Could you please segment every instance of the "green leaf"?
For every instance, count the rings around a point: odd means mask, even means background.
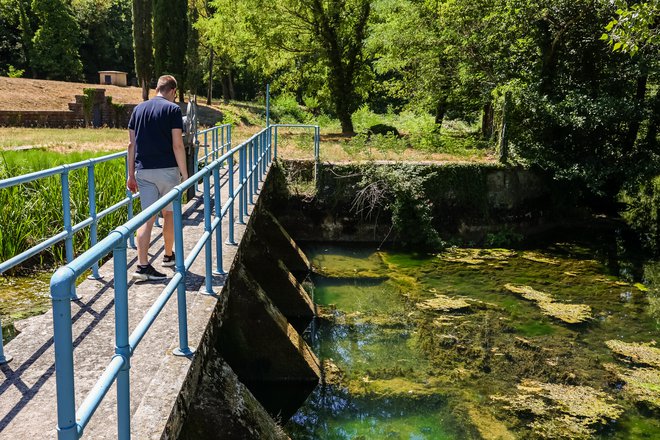
[[[603,33],[600,38],[600,40],[609,40],[609,34],[605,33]]]
[[[622,43],[620,42],[618,42],[614,45],[613,50],[614,51],[616,51],[620,49],[622,45]]]

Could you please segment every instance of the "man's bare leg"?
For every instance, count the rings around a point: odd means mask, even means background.
[[[149,264],[148,257],[148,252],[150,244],[151,234],[155,220],[155,216],[150,219],[138,229],[136,239],[138,258],[138,265],[145,266]]]
[[[168,211],[162,210],[163,220],[163,226],[162,231],[164,242],[164,252],[166,256],[171,256],[173,252],[174,238],[173,212],[174,211]]]

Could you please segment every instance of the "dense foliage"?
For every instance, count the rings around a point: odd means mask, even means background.
[[[356,115],[368,112],[433,115],[435,126],[428,126],[429,135],[419,140],[427,150],[442,149],[441,135],[448,120],[462,120],[479,129],[478,145],[499,146],[501,159],[537,166],[558,178],[574,182],[591,200],[608,209],[621,189],[632,188],[656,175],[660,164],[658,129],[660,125],[660,67],[659,50],[660,8],[658,0],[281,0],[162,0],[152,1],[132,0],[133,46],[129,41],[128,0],[0,0],[1,70],[4,74],[73,79],[101,68],[132,69],[133,51],[138,80],[145,87],[163,72],[174,73],[184,90],[231,99],[262,100],[266,82],[296,120],[294,107],[301,104],[315,116],[336,117],[344,134],[356,132]]]

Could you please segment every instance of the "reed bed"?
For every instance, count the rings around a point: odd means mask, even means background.
[[[4,189],[0,189],[0,260],[4,261],[28,249],[38,243],[64,230],[63,214],[61,197],[62,191],[60,176],[56,175]],[[42,149],[19,151],[0,151],[0,180],[7,178],[107,154],[106,152],[86,152],[63,154]],[[97,213],[125,198],[125,160],[121,158],[96,165],[94,174],[96,183],[96,199]],[[89,216],[89,203],[86,168],[70,171],[69,175],[72,224],[76,224]],[[38,266],[59,264],[65,261],[64,243],[61,242],[22,264],[17,270]],[[114,228],[127,220],[126,208],[113,212],[99,221],[98,236],[99,240],[105,236]],[[90,248],[90,228],[86,227],[74,235],[74,250],[76,255]]]

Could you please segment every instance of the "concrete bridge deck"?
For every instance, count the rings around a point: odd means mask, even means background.
[[[14,358],[9,364],[0,366],[0,439],[55,439],[57,423],[52,312],[15,323],[20,334],[6,345],[5,351]],[[178,346],[178,329],[176,296],[174,294],[131,358],[131,433],[133,439],[156,439],[162,436],[191,365],[191,359],[172,355],[172,350]],[[72,303],[76,402],[76,407],[80,405],[103,371],[114,353],[114,314],[113,265],[111,259],[100,268],[101,280],[86,279],[79,285],[77,291],[81,299]],[[204,250],[187,273],[186,281],[189,339],[189,347],[197,349],[219,297],[204,294]],[[83,433],[83,438],[98,439],[117,439],[116,389],[113,385]],[[130,327],[131,332],[169,280],[161,282],[129,283]],[[203,203],[199,194],[184,207],[184,247],[187,255],[204,231]],[[160,268],[163,251],[160,229],[156,227],[153,232],[150,259],[156,268]],[[228,271],[236,255],[238,246],[224,244],[223,249],[224,270]],[[135,269],[136,251],[128,248],[129,272]],[[224,276],[214,276],[214,293],[218,295],[224,282]],[[235,239],[239,244],[245,230],[245,225],[235,224]],[[223,224],[223,239],[227,238],[228,220],[226,215]],[[223,187],[222,200],[227,201],[228,185]],[[173,268],[163,268],[165,272],[173,273]],[[248,204],[248,212],[252,214],[253,206]]]

